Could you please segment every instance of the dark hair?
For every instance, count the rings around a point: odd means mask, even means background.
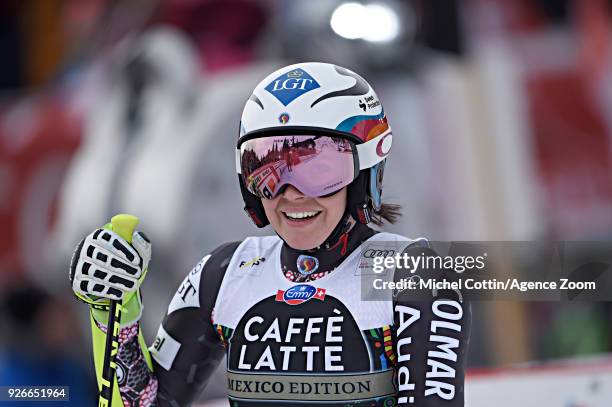
[[[375,210],[372,217],[372,221],[375,225],[379,226],[383,225],[385,221],[393,225],[402,215],[401,210],[401,205],[397,204],[388,204],[382,203],[379,210]]]

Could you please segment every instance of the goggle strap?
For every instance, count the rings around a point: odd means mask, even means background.
[[[238,147],[236,150],[235,157],[236,172],[239,174],[241,174],[241,151]]]
[[[392,142],[392,135],[390,131],[388,131],[364,143],[356,145],[359,162],[360,170],[371,168],[386,158],[390,151]]]

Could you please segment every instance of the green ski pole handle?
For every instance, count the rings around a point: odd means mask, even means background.
[[[106,335],[104,359],[102,371],[102,376],[98,407],[111,407],[113,395],[113,387],[116,371],[116,358],[119,346],[119,337],[121,314],[121,307],[118,301],[110,300],[109,316]],[[132,243],[132,235],[139,221],[136,216],[125,214],[118,214],[112,218],[110,223],[104,226],[104,228],[115,232],[130,244]]]

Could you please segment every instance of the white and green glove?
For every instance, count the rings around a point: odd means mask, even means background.
[[[72,289],[77,297],[92,306],[92,314],[96,321],[106,324],[108,317],[109,299],[121,301],[123,308],[121,323],[124,326],[132,324],[140,319],[142,312],[142,304],[139,288],[148,270],[148,266],[151,256],[151,244],[145,234],[139,231],[133,231],[131,245],[112,229],[110,222],[102,228],[94,231],[79,243],[73,255],[70,266],[70,278]]]

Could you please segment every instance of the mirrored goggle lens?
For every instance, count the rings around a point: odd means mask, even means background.
[[[282,189],[286,185],[292,185],[307,196],[318,197],[334,193],[351,183],[355,176],[355,146],[348,140],[336,137],[303,135],[293,136],[273,136],[254,139],[245,141],[240,148],[240,163],[243,180],[248,190],[257,196],[270,199],[274,198]]]

